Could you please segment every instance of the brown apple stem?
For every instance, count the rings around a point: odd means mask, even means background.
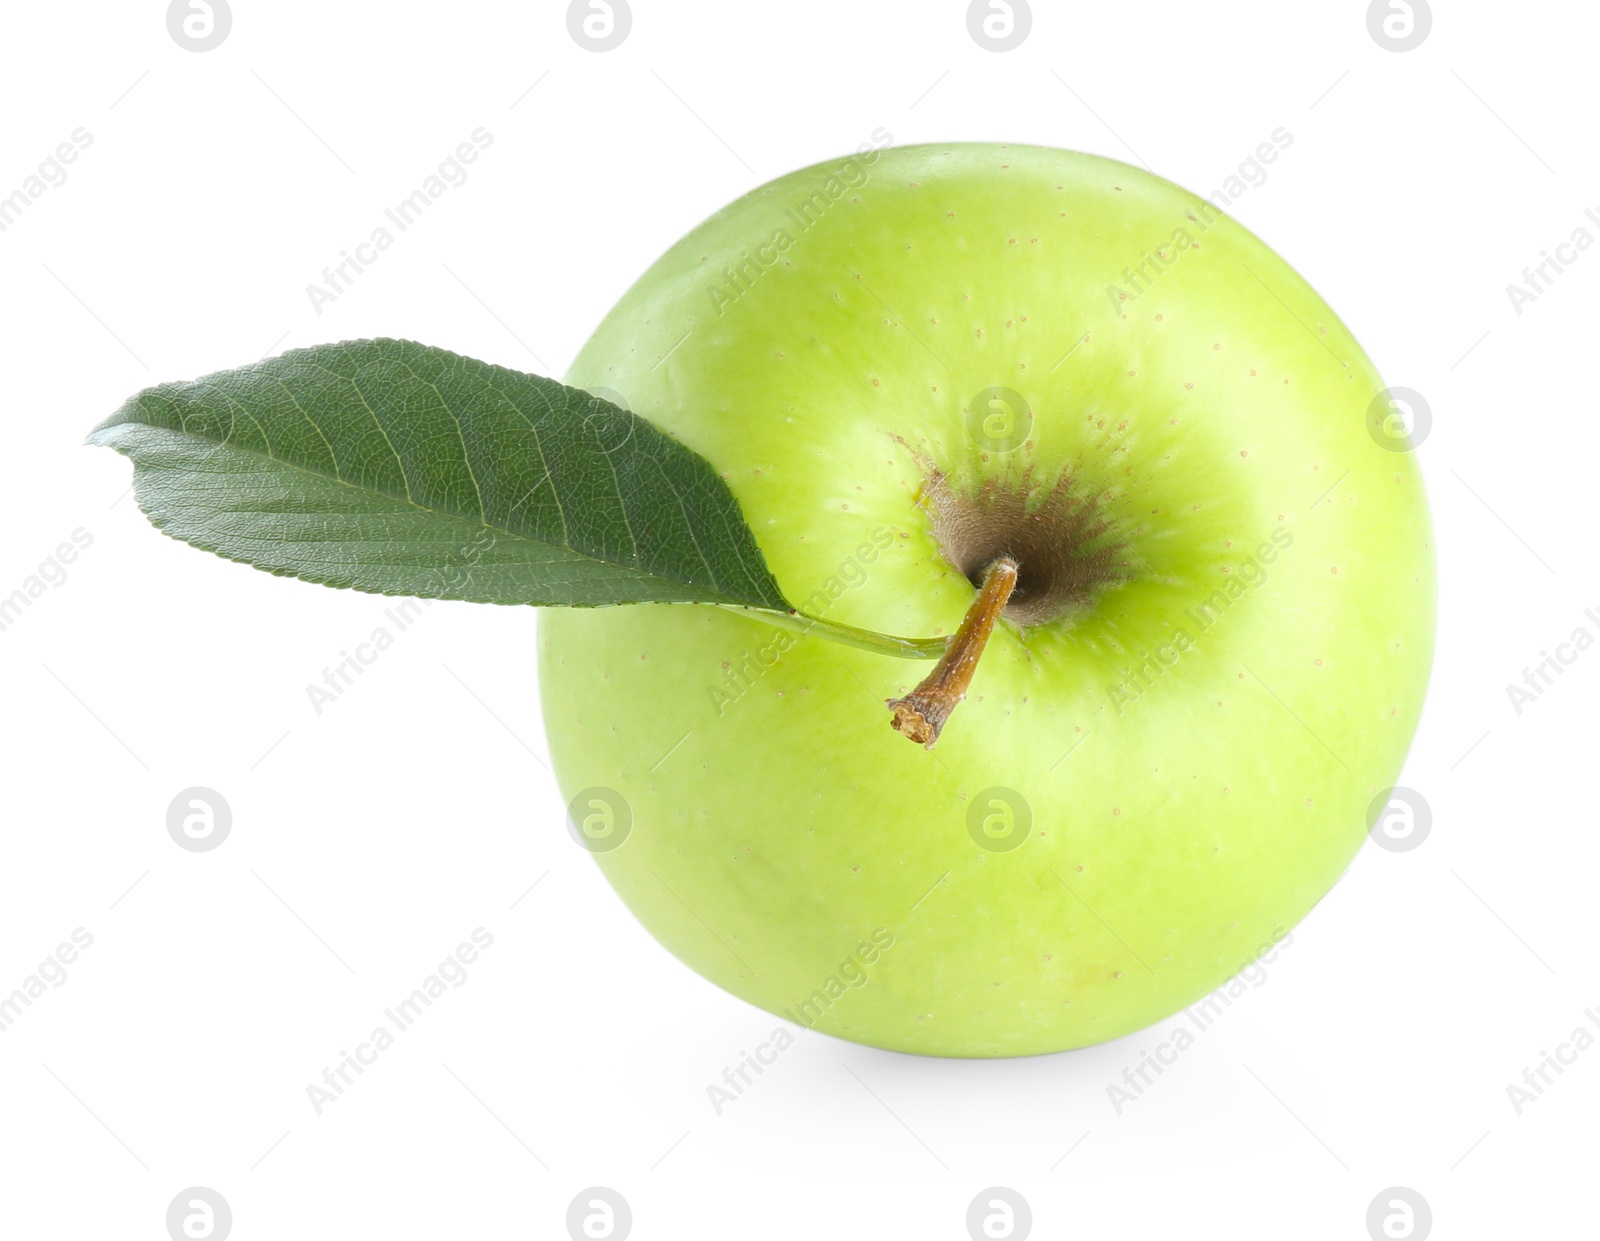
[[[1012,595],[1018,576],[1017,561],[1002,556],[987,567],[980,591],[931,673],[909,694],[885,703],[892,710],[891,728],[931,750],[950,714],[964,697],[998,617]]]

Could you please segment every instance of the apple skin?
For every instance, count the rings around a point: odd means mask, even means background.
[[[1112,160],[1047,148],[956,144],[875,151],[782,176],[718,212],[667,252],[611,311],[573,365],[568,383],[621,393],[634,410],[706,457],[730,484],[786,597],[829,620],[908,637],[952,633],[977,592],[946,558],[919,498],[925,461],[966,480],[1073,477],[1125,534],[1134,573],[1067,617],[1023,630],[1003,618],[937,747],[928,752],[891,731],[883,700],[907,692],[931,665],[869,653],[710,606],[546,610],[540,618],[540,682],[551,753],[564,798],[598,787],[625,799],[632,824],[621,846],[595,857],[623,901],[670,952],[725,990],[807,1027],[877,1047],[944,1056],[1013,1056],[1082,1047],[1136,1031],[1204,997],[1287,933],[1336,882],[1366,837],[1375,794],[1394,784],[1421,710],[1432,653],[1435,589],[1429,513],[1414,455],[1377,446],[1368,409],[1385,383],[1328,305],[1260,240],[1181,187]],[[1028,442],[1003,453],[974,426],[973,398],[993,386],[1023,394],[1033,415]],[[1025,802],[1026,839],[1003,852],[968,827],[993,813],[997,787]],[[1123,272],[1150,256],[1143,292]]]

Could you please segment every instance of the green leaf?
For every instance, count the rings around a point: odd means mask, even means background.
[[[280,575],[384,594],[515,604],[594,606],[641,602],[696,602],[790,611],[728,487],[703,458],[635,415],[580,389],[407,341],[371,340],[317,346],[193,381],[160,385],[139,393],[89,435],[89,442],[115,448],[134,461],[137,502],[159,529],[196,546]]]

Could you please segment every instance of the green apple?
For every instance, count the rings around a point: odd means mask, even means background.
[[[709,460],[733,490],[786,597],[827,622],[922,638],[956,631],[992,562],[1011,556],[1019,573],[960,706],[931,750],[897,735],[886,712],[929,668],[710,606],[546,610],[540,618],[540,686],[557,777],[608,881],[671,953],[729,992],[805,1026],[878,1047],[955,1057],[1053,1052],[1115,1038],[1165,1017],[1214,989],[1289,930],[1332,887],[1366,836],[1375,797],[1394,783],[1418,718],[1431,659],[1435,592],[1429,514],[1413,453],[1389,450],[1383,382],[1346,327],[1282,258],[1211,204],[1155,176],[1100,157],[1033,147],[951,144],[874,151],[780,177],[720,211],[669,250],[612,310],[575,362],[567,382],[612,393]]]

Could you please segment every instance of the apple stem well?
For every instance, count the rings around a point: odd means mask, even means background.
[[[890,726],[909,739],[931,750],[950,714],[963,699],[994,627],[1018,580],[1018,563],[1009,557],[1000,557],[987,566],[980,591],[935,667],[908,695],[885,702],[892,712]]]

